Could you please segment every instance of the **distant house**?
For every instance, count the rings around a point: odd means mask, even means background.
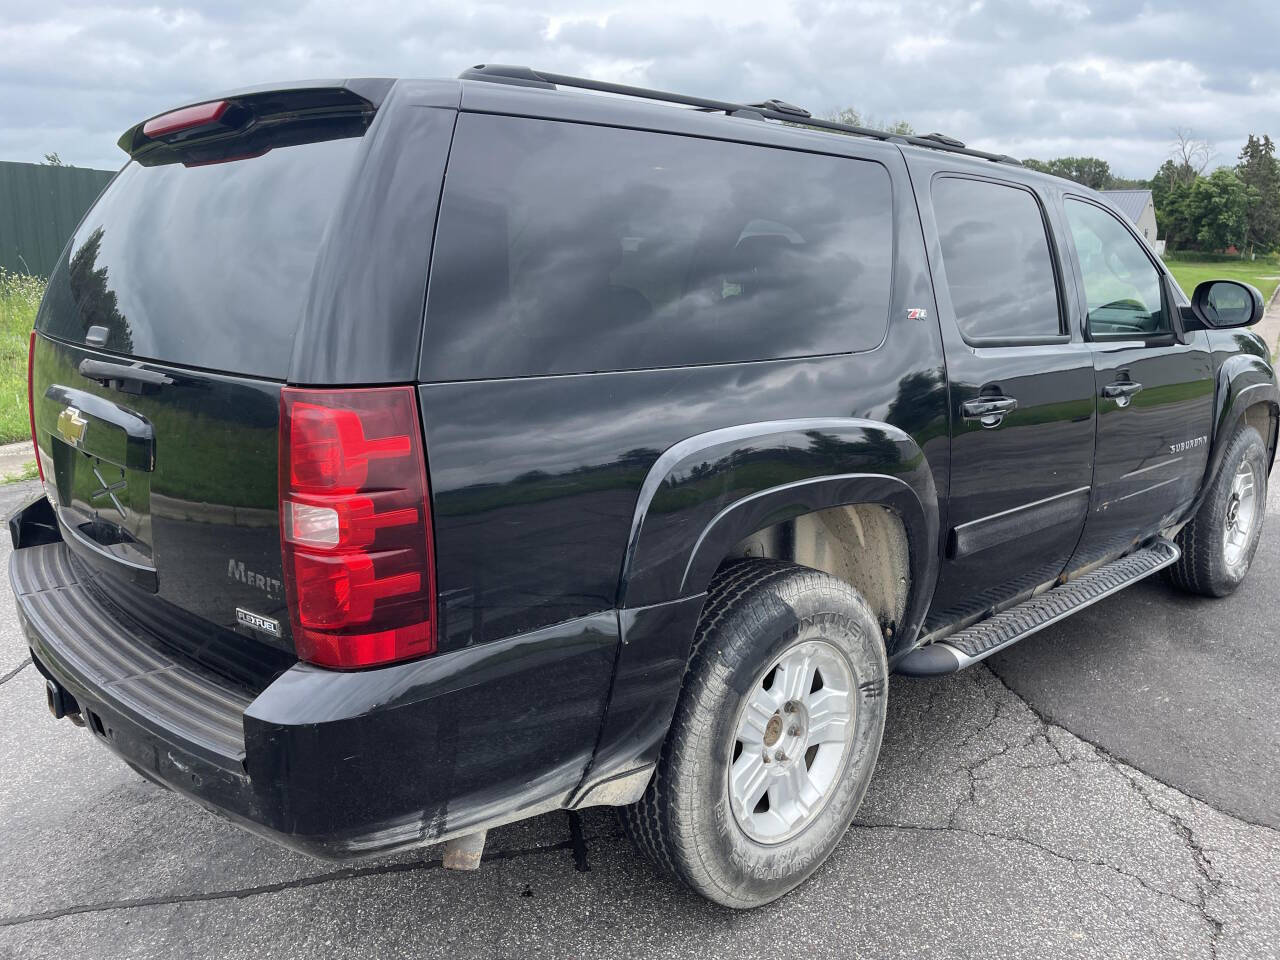
[[[1120,189],[1099,191],[1135,224],[1139,231],[1157,253],[1164,254],[1164,241],[1157,239],[1157,225],[1154,205],[1151,190],[1145,189]]]

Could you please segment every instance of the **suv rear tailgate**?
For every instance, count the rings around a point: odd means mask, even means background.
[[[117,357],[39,336],[33,355],[34,416],[47,492],[67,545],[86,565],[132,585],[134,597],[153,595],[222,627],[239,631],[267,643],[291,650],[284,594],[277,507],[277,443],[280,384],[153,363],[125,364]],[[114,371],[131,378],[154,373],[155,390],[131,395],[89,378],[87,373],[109,378]],[[254,629],[237,621],[238,608],[262,617],[266,629]]]
[[[130,131],[142,143],[82,221],[52,275],[38,315],[32,363],[34,428],[48,495],[68,547],[82,563],[132,589],[131,607],[183,612],[286,652],[291,650],[279,535],[277,462],[281,388],[289,373],[328,229],[357,175],[373,106],[341,87],[253,95],[233,102],[243,130],[165,144]]]

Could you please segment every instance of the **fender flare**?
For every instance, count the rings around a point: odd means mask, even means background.
[[[902,430],[881,422],[858,418],[826,418],[761,422],[720,429],[690,437],[665,451],[648,471],[637,500],[619,584],[618,606],[623,609],[659,604],[703,593],[730,547],[764,527],[814,511],[854,503],[881,503],[896,513],[907,533],[912,580],[907,615],[895,639],[899,644],[916,635],[928,606],[938,565],[939,507],[932,472],[918,444]]]
[[[1250,354],[1237,354],[1226,359],[1218,370],[1218,386],[1216,392],[1213,438],[1201,489],[1187,515],[1191,517],[1198,508],[1209,486],[1221,468],[1223,456],[1233,433],[1233,426],[1240,422],[1249,407],[1262,403],[1269,407],[1273,416],[1280,414],[1280,392],[1272,369],[1266,361]],[[1270,444],[1269,457],[1274,458],[1275,450],[1274,437],[1264,437],[1264,442]]]

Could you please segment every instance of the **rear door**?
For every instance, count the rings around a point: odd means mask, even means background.
[[[1084,331],[1090,343],[1098,402],[1097,454],[1089,519],[1072,567],[1077,568],[1118,556],[1176,519],[1196,494],[1207,465],[1214,396],[1211,356],[1206,332],[1183,333],[1161,270],[1145,245],[1120,216],[1087,198],[1067,195],[1062,202],[1078,276],[1077,295],[1085,306]]]
[[[986,175],[949,169],[939,161],[922,161],[912,166],[935,281],[950,387],[952,454],[945,557],[926,628],[931,630],[975,618],[1060,575],[1077,542],[1085,518],[1091,482],[1095,416],[1092,360],[1088,344],[1071,331],[1061,257],[1042,197],[1026,185]]]

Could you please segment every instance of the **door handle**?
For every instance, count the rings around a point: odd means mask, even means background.
[[[1127,407],[1134,396],[1142,390],[1142,384],[1137,382],[1127,380],[1110,383],[1103,387],[1102,393],[1105,398],[1115,399],[1119,407]]]
[[[1006,415],[1017,407],[1017,402],[1014,398],[1002,396],[988,396],[965,401],[962,405],[963,418],[967,421],[978,420],[984,427],[991,428],[998,426],[1003,420]]]

